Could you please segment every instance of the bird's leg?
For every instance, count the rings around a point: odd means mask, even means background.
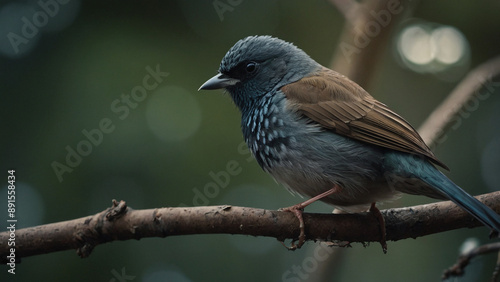
[[[381,236],[380,243],[383,249],[383,253],[387,253],[386,231],[385,225],[385,221],[380,211],[376,206],[376,202],[372,203],[370,208],[369,211],[377,218],[379,225]]]
[[[294,250],[300,248],[304,244],[305,240],[305,227],[302,215],[304,208],[316,201],[335,193],[339,192],[342,188],[335,183],[334,187],[320,194],[301,203],[294,205],[290,207],[280,209],[280,211],[292,212],[299,220],[299,226],[300,230],[299,241],[297,245],[295,245],[293,240],[290,247],[288,247],[281,242],[284,246],[290,250]]]

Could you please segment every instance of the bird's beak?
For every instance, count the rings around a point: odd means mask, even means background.
[[[219,73],[205,82],[198,90],[210,90],[219,89],[234,85],[239,82],[240,82],[240,80],[233,78],[230,77],[224,74]]]

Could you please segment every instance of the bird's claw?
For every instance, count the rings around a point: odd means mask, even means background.
[[[369,211],[375,216],[379,224],[380,231],[381,235],[380,243],[382,247],[384,254],[388,253],[387,252],[387,248],[386,235],[385,221],[380,211],[375,205],[375,203],[372,203],[372,204]]]
[[[305,207],[316,201],[335,193],[341,190],[340,186],[335,184],[332,188],[304,202],[285,208],[278,209],[280,211],[291,212],[298,218],[299,222],[299,227],[300,231],[298,243],[296,246],[294,243],[296,241],[292,241],[291,247],[287,247],[283,242],[283,244],[287,249],[292,250],[298,249],[302,247],[306,240],[305,231],[305,226],[302,214]]]
[[[297,218],[299,221],[299,227],[300,231],[298,243],[299,244],[295,245],[295,240],[293,240],[290,247],[286,246],[282,240],[281,243],[289,250],[295,250],[301,248],[305,242],[305,226],[302,215],[303,211],[303,206],[300,204],[289,207],[279,209],[279,211],[290,212],[294,214]]]
[[[299,248],[301,248],[296,245],[295,244],[295,240],[292,240],[291,245],[292,246],[288,246],[283,242],[285,241],[279,241],[284,247],[291,251],[293,251]]]

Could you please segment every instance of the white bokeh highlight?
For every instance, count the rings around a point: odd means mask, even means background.
[[[419,73],[429,73],[434,74],[445,80],[454,80],[458,79],[468,70],[470,57],[470,47],[468,42],[464,35],[457,29],[453,27],[418,21],[409,24],[402,29],[396,37],[396,51],[398,59],[404,67]]]
[[[467,43],[464,36],[457,29],[448,26],[444,26],[433,30],[430,36],[430,41],[434,48],[435,52],[433,58],[445,64],[451,65],[457,63],[464,56],[466,52],[465,47]]]
[[[428,64],[433,60],[434,46],[431,44],[429,32],[420,26],[410,26],[404,30],[400,36],[398,43],[398,48],[401,54],[405,58],[409,61],[416,64]]]

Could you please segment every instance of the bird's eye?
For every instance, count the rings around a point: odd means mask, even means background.
[[[245,68],[245,69],[247,73],[253,73],[257,68],[257,63],[253,62],[248,62]]]

